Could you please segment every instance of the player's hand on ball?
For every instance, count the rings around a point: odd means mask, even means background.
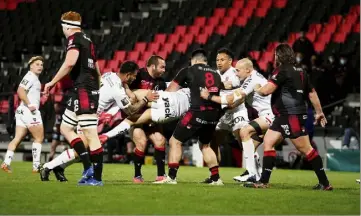
[[[147,99],[151,102],[157,100],[159,98],[159,94],[155,91],[148,91],[147,96],[146,94]]]
[[[226,81],[224,82],[223,82],[225,89],[232,89],[232,81]]]
[[[320,112],[322,113],[316,113],[315,117],[315,121],[314,124],[317,125],[318,123],[323,127],[325,127],[326,123],[327,125],[327,120],[324,114],[325,113]]]
[[[208,99],[209,93],[208,89],[206,88],[201,88],[200,95],[200,97],[206,100]]]

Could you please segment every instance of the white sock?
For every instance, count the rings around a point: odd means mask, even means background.
[[[259,152],[255,151],[254,158],[256,166],[257,173],[256,174],[256,178],[258,181],[261,177],[262,171],[262,165],[259,161],[260,158],[258,153]]]
[[[128,122],[124,121],[121,122],[121,123],[111,130],[104,134],[109,138],[111,138],[116,136],[122,133],[124,133],[130,129],[130,124]]]
[[[62,152],[59,156],[55,158],[51,161],[47,163],[44,164],[44,168],[45,167],[49,169],[53,169],[58,166],[64,164],[68,163],[68,162],[73,160],[75,159],[74,150],[75,149],[69,149],[67,150]]]
[[[39,164],[40,166],[40,161],[42,145],[43,144],[37,143],[34,142],[32,145],[32,149],[33,163],[33,168],[38,168]]]
[[[252,139],[247,140],[249,141],[243,142],[242,143],[244,154],[244,156],[246,164],[246,168],[248,171],[250,176],[258,174],[257,173],[255,161],[255,159],[254,157],[255,153],[253,141]]]
[[[14,155],[14,151],[8,150],[7,150],[4,161],[5,164],[10,165]]]
[[[60,167],[64,169],[69,166],[72,165],[72,164],[80,161],[80,158],[75,158],[75,159],[68,162],[60,165]]]

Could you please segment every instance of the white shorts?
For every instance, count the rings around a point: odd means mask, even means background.
[[[216,127],[216,130],[226,130],[232,132],[242,128],[246,126],[249,122],[248,114],[247,109],[240,109],[238,110],[229,110],[220,118],[219,122]]]
[[[19,126],[23,127],[28,128],[32,126],[35,126],[43,124],[40,111],[38,109],[32,112],[25,106],[21,105],[17,108],[15,116],[16,120],[16,126]]]
[[[95,115],[94,117],[81,115],[82,116],[77,116],[75,112],[69,111],[71,110],[66,109],[62,117],[62,124],[64,124],[70,127],[74,128],[74,131],[78,125],[79,123],[80,128],[84,129],[89,128],[97,128],[98,124],[98,119]]]
[[[269,113],[263,113],[258,117],[264,120],[266,122],[267,122],[268,125],[271,126],[275,118],[274,114],[271,112],[267,112]]]
[[[164,123],[169,122],[175,120],[181,116],[179,116],[175,115],[177,114],[177,107],[176,109],[174,102],[173,104],[170,97],[166,97],[166,94],[162,94],[164,95],[160,95],[159,99],[151,104],[151,118],[153,122],[160,123]]]

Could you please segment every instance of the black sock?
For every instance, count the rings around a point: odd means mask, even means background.
[[[179,164],[177,163],[169,163],[168,166],[169,167],[168,174],[169,177],[174,180],[176,178],[178,169],[179,169]]]
[[[102,181],[102,177],[103,163],[103,147],[100,148],[94,151],[91,151],[90,154],[91,162],[93,162],[94,172],[94,178],[98,181]]]
[[[154,157],[156,161],[157,167],[157,175],[160,176],[164,176],[165,174],[165,149],[164,147],[162,148],[155,148]]]
[[[213,181],[218,181],[219,177],[220,179],[219,172],[219,166],[215,166],[211,168],[209,168],[209,169],[211,173],[211,175],[210,179]]]
[[[322,185],[327,186],[329,185],[329,182],[325,172],[323,166],[322,158],[319,156],[318,152],[314,149],[307,155],[306,156],[307,160],[311,163],[313,169],[316,174],[319,181]]]
[[[144,158],[144,152],[141,151],[136,148],[134,154],[134,160],[133,158],[135,172],[134,177],[137,177],[142,175],[141,173],[141,169]]]
[[[263,163],[263,168],[261,177],[260,182],[267,184],[269,181],[273,167],[274,167],[276,159],[276,151],[274,150],[270,150],[272,151],[266,151],[264,152]]]
[[[90,157],[88,152],[84,145],[84,144],[81,139],[82,138],[77,138],[73,140],[72,139],[71,143],[70,143],[72,147],[76,152],[79,156],[83,164],[84,170],[86,170],[90,167],[91,167]]]

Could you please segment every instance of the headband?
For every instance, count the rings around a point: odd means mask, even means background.
[[[70,28],[81,28],[81,23],[78,21],[62,20],[61,19],[61,24],[63,27]]]

